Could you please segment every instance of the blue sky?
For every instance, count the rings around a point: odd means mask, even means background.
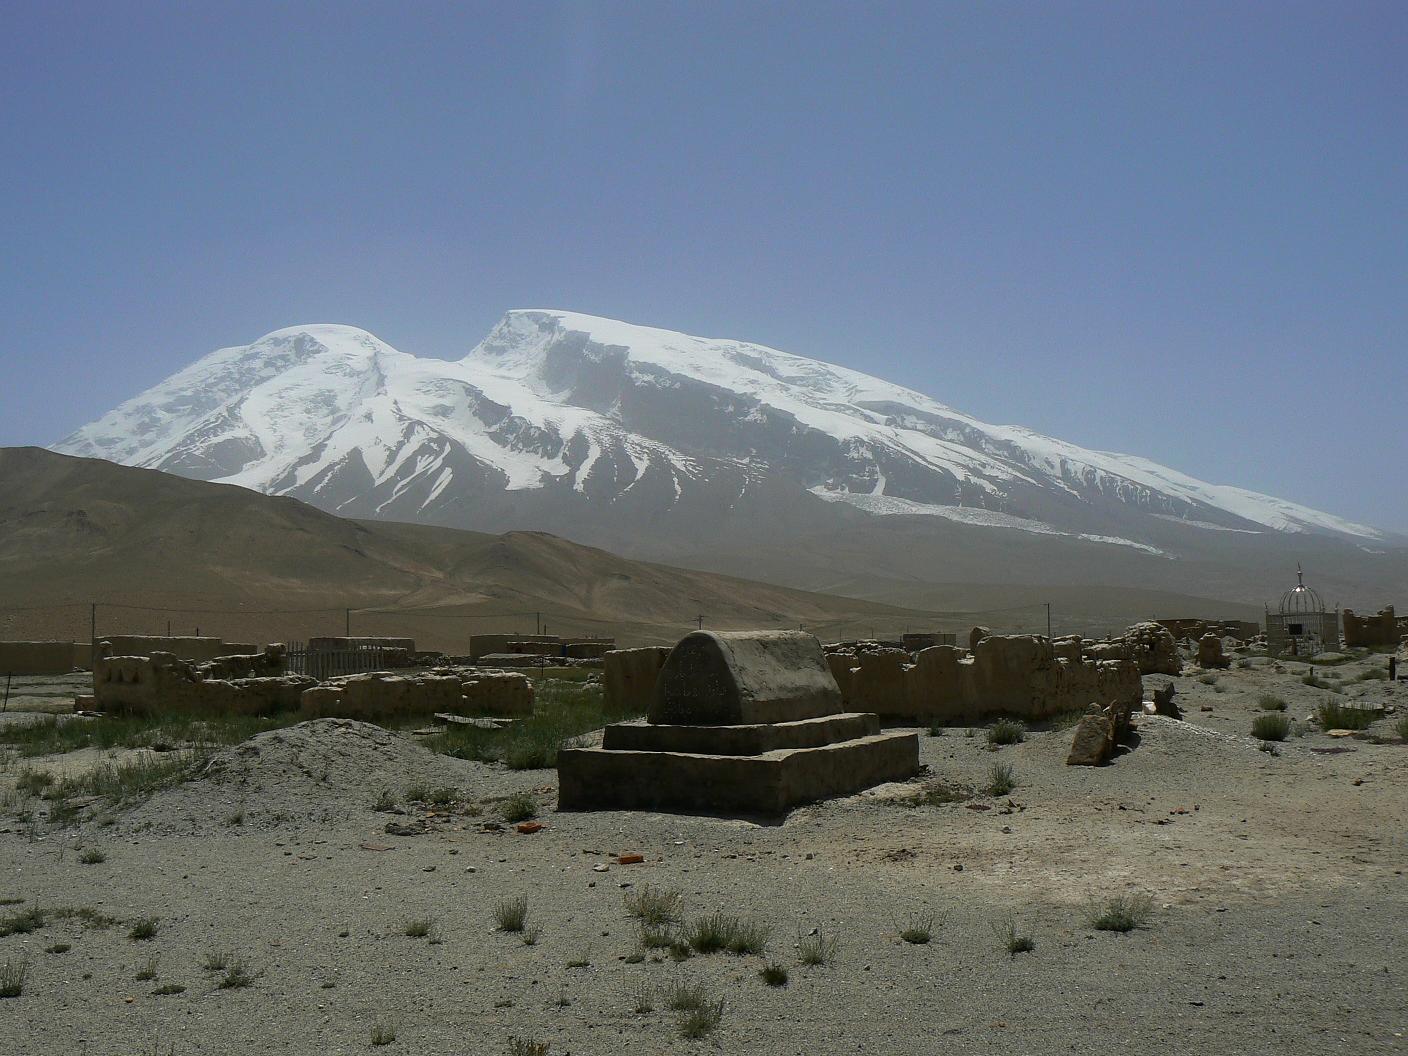
[[[916,388],[988,421],[1023,424],[1090,447],[1141,454],[1212,481],[1252,487],[1397,530],[1408,530],[1408,37],[1408,8],[1399,3],[826,4],[66,4],[45,1],[0,7],[0,316],[7,384],[0,392],[0,444],[48,444],[207,351],[301,322],[360,324],[406,352],[458,359],[511,307],[560,307],[713,336],[744,338],[861,369]]]

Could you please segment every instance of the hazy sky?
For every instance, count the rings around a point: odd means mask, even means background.
[[[920,390],[990,422],[1022,424],[1089,447],[1141,454],[1214,482],[1245,485],[1401,531],[1408,526],[1408,8],[1396,3],[731,4],[101,4],[9,1],[0,7],[0,327],[0,444],[48,444],[207,351],[301,322],[360,324],[406,352],[458,359],[511,307],[560,307],[713,336],[747,339],[861,369]]]

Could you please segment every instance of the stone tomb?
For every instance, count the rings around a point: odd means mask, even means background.
[[[600,748],[565,749],[559,752],[559,810],[622,809],[670,810],[776,815],[807,802],[856,792],[883,782],[908,779],[918,771],[918,736],[912,732],[882,732],[876,714],[843,712],[840,693],[817,639],[801,632],[698,632],[690,633],[671,650],[657,678],[647,720],[608,725]]]

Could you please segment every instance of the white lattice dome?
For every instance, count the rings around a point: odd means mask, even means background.
[[[1293,615],[1311,613],[1320,613],[1326,611],[1318,593],[1304,584],[1302,571],[1298,568],[1298,585],[1282,595],[1279,609],[1279,613]]]

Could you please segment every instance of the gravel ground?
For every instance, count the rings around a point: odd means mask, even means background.
[[[516,1038],[549,1042],[551,1054],[731,1052],[771,1054],[1086,1053],[1364,1053],[1404,1051],[1408,1017],[1408,886],[1408,751],[1382,719],[1363,736],[1335,739],[1315,729],[1267,754],[1247,735],[1261,693],[1281,694],[1298,720],[1327,694],[1297,681],[1305,665],[1262,665],[1203,682],[1177,678],[1186,721],[1141,718],[1136,745],[1103,769],[1065,768],[1070,731],[1030,731],[1024,743],[989,751],[982,730],[921,737],[925,777],[793,812],[784,822],[629,813],[555,814],[553,771],[513,771],[431,755],[407,737],[332,719],[262,735],[216,756],[200,779],[162,793],[113,822],[39,835],[12,821],[0,835],[0,897],[25,900],[0,915],[35,907],[89,906],[122,922],[96,929],[73,917],[0,938],[0,962],[28,962],[23,995],[0,1003],[0,1054],[334,1053],[499,1054]],[[680,890],[687,918],[722,908],[772,925],[767,957],[722,955],[637,960],[639,928],[626,914],[622,895],[646,884]],[[725,1006],[719,1029],[702,1041],[684,1041],[658,993],[674,981],[700,984]],[[1089,907],[1121,893],[1153,897],[1148,925],[1124,935],[1091,929]],[[541,800],[543,830],[523,835],[496,820],[504,797],[526,790]],[[1408,705],[1408,686],[1351,681],[1376,658],[1338,668],[1351,697]],[[537,944],[495,930],[494,906],[526,894]],[[460,790],[453,803],[373,809],[383,790],[403,800],[410,784]],[[212,952],[244,959],[253,984],[224,990],[201,962]],[[796,940],[815,928],[839,942],[831,964],[799,966]],[[1013,767],[1017,787],[1001,798],[960,790],[984,786],[995,761]],[[906,944],[896,930],[934,913],[932,942]],[[1036,946],[1009,956],[998,935],[1009,921]],[[788,967],[789,985],[772,989],[757,974],[769,959]],[[960,789],[959,802],[920,802],[935,782]],[[128,938],[133,919],[158,918],[154,938]],[[403,934],[409,918],[434,918],[429,937]],[[654,989],[656,1011],[633,1012],[637,994]],[[388,835],[386,827],[423,825],[423,835]],[[384,1048],[371,1044],[377,1026],[396,1034]],[[82,849],[101,850],[103,862],[82,864]],[[645,855],[643,864],[616,863],[625,851]],[[135,978],[154,956],[156,979]]]

